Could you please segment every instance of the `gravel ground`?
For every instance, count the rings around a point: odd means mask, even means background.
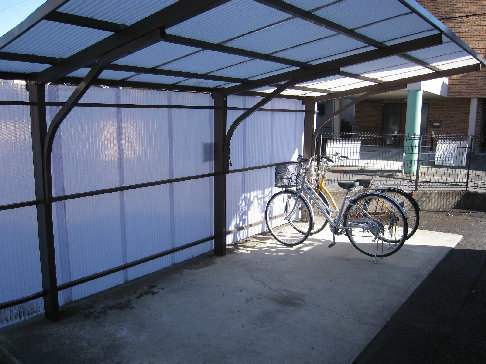
[[[458,210],[448,211],[422,211],[420,229],[459,234],[463,235],[463,239],[443,260],[415,291],[356,360],[353,364],[376,363],[441,363],[486,363],[486,212]]]

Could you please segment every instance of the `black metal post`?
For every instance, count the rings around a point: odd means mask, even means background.
[[[470,174],[471,165],[472,153],[472,146],[474,138],[475,137],[471,136],[469,138],[469,144],[467,147],[466,151],[466,155],[468,159],[468,165],[466,181],[466,186],[465,190],[468,191]]]
[[[47,175],[44,154],[44,145],[46,140],[47,130],[45,103],[45,86],[37,84],[36,82],[29,82],[27,86],[29,93],[29,101],[35,103],[31,107],[31,128],[33,151],[33,157],[36,199],[43,202],[37,205],[37,213],[39,245],[43,290],[49,294],[44,297],[44,308],[46,318],[55,321],[59,319],[59,307],[57,277],[56,272],[54,239],[52,211],[52,204],[48,197],[53,194],[45,177]]]
[[[416,174],[415,187],[415,191],[417,191],[420,177],[420,168],[421,152],[422,138],[425,136],[423,135],[419,135],[418,138],[419,138],[418,143],[417,159]]]
[[[214,101],[215,110],[214,111],[214,171],[215,175],[214,180],[214,254],[218,256],[222,256],[226,255],[226,193],[227,175],[229,168],[229,148],[226,147],[226,131],[227,107],[227,101],[226,96],[215,92],[212,96]]]

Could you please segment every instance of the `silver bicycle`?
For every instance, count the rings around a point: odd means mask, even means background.
[[[335,235],[346,234],[353,246],[361,252],[376,259],[392,255],[400,249],[407,237],[408,225],[408,215],[396,200],[382,192],[374,191],[357,193],[361,188],[357,182],[338,182],[339,186],[347,191],[340,208],[335,209],[324,202],[317,192],[307,180],[307,173],[314,158],[306,160],[299,156],[297,163],[290,163],[276,166],[275,186],[286,188],[273,195],[267,204],[265,212],[265,218],[268,229],[275,239],[286,246],[293,246],[303,243],[310,235],[314,226],[314,209],[318,210],[320,214],[328,221],[333,235],[333,241],[328,247],[335,246]]]

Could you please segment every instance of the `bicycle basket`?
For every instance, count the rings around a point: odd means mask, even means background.
[[[299,167],[297,163],[287,163],[285,164],[277,165],[275,171],[275,187],[286,188],[291,187],[295,187],[297,184],[298,179],[299,181],[298,175]]]

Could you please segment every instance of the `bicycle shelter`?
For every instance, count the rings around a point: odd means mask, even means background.
[[[231,142],[240,125],[279,98],[302,102],[302,109],[291,110],[301,116],[302,133],[295,138],[305,157],[311,155],[317,132],[323,124],[315,125],[316,102],[353,96],[353,101],[331,115],[329,119],[370,95],[403,88],[418,82],[481,70],[486,61],[423,8],[415,0],[317,0],[313,1],[275,0],[169,0],[164,2],[153,0],[122,1],[116,0],[48,0],[23,22],[0,39],[0,79],[26,81],[29,98],[22,100],[1,100],[0,108],[21,107],[29,110],[35,196],[32,200],[0,202],[0,211],[7,214],[29,207],[36,210],[42,286],[31,289],[28,295],[13,294],[0,303],[0,310],[42,298],[46,317],[55,320],[59,317],[59,292],[111,274],[118,274],[136,266],[205,243],[213,243],[215,255],[225,255],[228,234],[227,197],[231,185],[227,179],[238,173],[273,167],[292,158],[292,154],[274,156],[273,160],[240,168],[231,164],[242,149],[234,148]],[[63,122],[73,116],[74,109],[82,119],[83,108],[101,108],[103,102],[83,100],[92,86],[119,90],[107,104],[111,107],[168,110],[184,108],[181,104],[156,105],[142,100],[122,103],[123,90],[160,90],[211,95],[212,105],[194,102],[189,108],[211,112],[212,143],[203,144],[205,159],[212,162],[211,169],[181,175],[169,174],[131,183],[125,173],[131,166],[125,165],[115,185],[107,183],[85,191],[54,193],[53,149]],[[54,203],[119,193],[121,210],[127,203],[127,195],[134,191],[207,178],[213,189],[211,204],[212,234],[163,251],[148,252],[136,259],[109,265],[94,273],[60,282],[55,239],[65,239],[57,231],[54,214],[64,214]],[[111,128],[109,116],[98,132],[108,135],[109,145],[117,145],[112,155],[105,150],[104,157],[114,161],[131,152],[130,145],[123,136],[131,126],[119,115],[118,129]],[[228,97],[251,96],[241,107],[228,106]],[[54,102],[49,93],[54,86],[67,95]],[[251,140],[254,134],[240,145],[263,154]],[[239,230],[259,224],[245,216]],[[135,132],[140,143],[150,143],[148,135]],[[169,187],[170,207],[176,208],[173,193],[175,187]],[[183,144],[167,152],[185,154]],[[176,122],[166,132],[171,135],[175,133]],[[171,230],[165,238],[173,239],[177,232]],[[126,230],[117,239],[128,239]],[[126,219],[115,214],[108,219]],[[174,168],[176,160],[168,162]],[[273,106],[275,112],[284,112]],[[9,242],[0,240],[0,246]],[[179,118],[192,118],[185,114]]]

